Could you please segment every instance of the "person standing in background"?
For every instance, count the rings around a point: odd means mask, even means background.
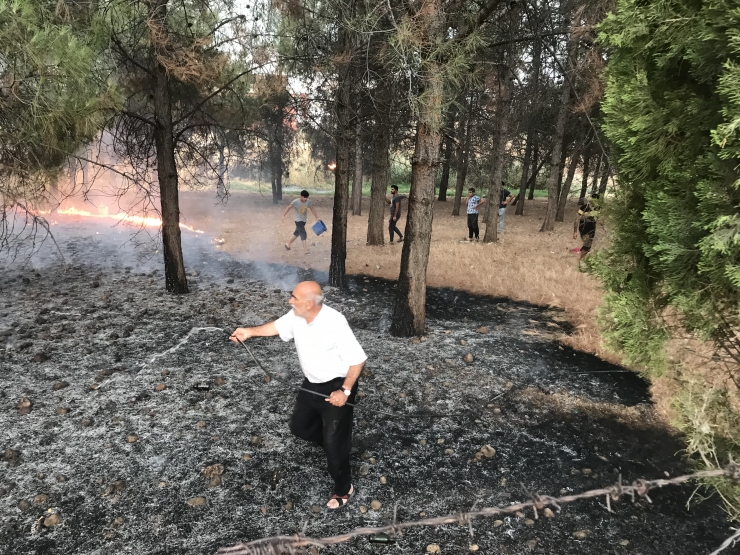
[[[464,243],[474,241],[472,240],[479,241],[479,226],[478,224],[479,212],[478,208],[486,201],[475,194],[475,188],[470,187],[466,201],[467,203],[467,223],[469,234],[468,240],[460,241]]]
[[[399,242],[403,240],[403,236],[397,226],[397,223],[400,218],[402,196],[398,194],[398,187],[395,185],[391,185],[391,198],[389,201],[386,197],[386,203],[390,205],[390,216],[388,228],[390,235],[390,243],[393,244],[395,235],[397,233],[399,237]]]
[[[498,233],[502,233],[504,228],[504,222],[506,210],[507,206],[513,201],[515,197],[511,193],[510,191],[505,188],[505,184],[502,180],[502,187],[499,208],[499,216]]]

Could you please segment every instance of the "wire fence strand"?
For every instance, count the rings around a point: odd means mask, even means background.
[[[382,527],[362,527],[337,535],[320,538],[312,538],[301,535],[287,536],[274,536],[219,549],[219,555],[279,555],[295,553],[299,549],[312,546],[325,547],[345,542],[357,537],[375,534],[388,534],[394,536],[406,529],[421,527],[448,525],[468,526],[472,520],[500,515],[511,514],[531,508],[534,512],[534,518],[538,519],[538,511],[549,506],[559,510],[562,505],[580,500],[602,497],[606,498],[607,510],[611,511],[611,502],[629,495],[633,503],[638,496],[644,498],[651,502],[648,491],[695,480],[723,477],[740,482],[740,465],[730,464],[723,468],[698,472],[667,479],[646,480],[638,479],[629,484],[622,483],[621,475],[616,484],[603,488],[560,497],[533,494],[531,500],[506,506],[489,507],[467,512],[404,522],[396,522]],[[740,538],[740,530],[729,538],[711,555],[715,555]]]

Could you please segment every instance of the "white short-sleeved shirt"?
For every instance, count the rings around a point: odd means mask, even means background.
[[[368,358],[355,337],[345,317],[335,309],[323,304],[321,310],[309,325],[304,318],[296,316],[292,310],[274,322],[280,337],[283,341],[295,340],[296,348],[303,373],[311,383],[323,383],[339,377],[346,377],[349,367],[363,362]]]

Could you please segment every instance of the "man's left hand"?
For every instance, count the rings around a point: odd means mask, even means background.
[[[344,406],[347,402],[348,397],[342,390],[333,391],[330,396],[325,400],[333,405],[333,406],[340,407]]]

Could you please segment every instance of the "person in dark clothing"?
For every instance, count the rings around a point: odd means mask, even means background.
[[[591,250],[595,236],[596,228],[596,217],[598,213],[592,201],[598,199],[598,195],[593,195],[591,201],[584,198],[579,199],[579,205],[578,216],[574,222],[574,227],[573,238],[576,239],[580,233],[582,242],[582,246],[580,250],[580,260],[587,256]]]
[[[390,243],[394,243],[395,234],[398,234],[399,238],[399,242],[403,240],[403,236],[397,226],[397,222],[399,221],[401,212],[401,202],[404,198],[398,194],[398,187],[394,185],[391,188],[391,200],[386,199],[386,203],[390,205],[390,215],[388,227],[390,238]]]
[[[469,234],[467,241],[463,240],[462,242],[478,241],[479,241],[479,228],[478,221],[479,213],[478,208],[486,201],[474,193],[475,189],[471,187],[468,192],[468,195],[466,200],[467,206],[467,223]]]

